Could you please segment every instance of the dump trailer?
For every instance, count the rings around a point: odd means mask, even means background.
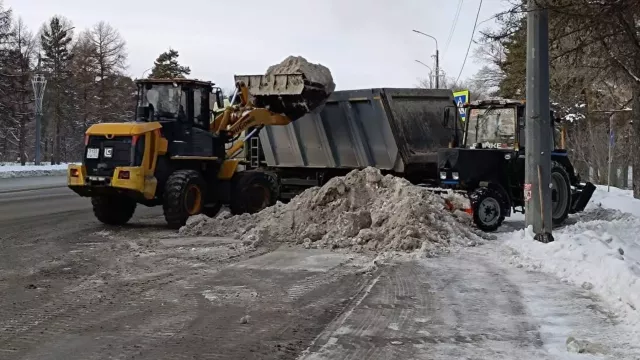
[[[280,199],[286,201],[308,187],[320,186],[333,177],[344,175],[350,171],[371,166],[379,169],[383,172],[403,177],[416,184],[437,184],[437,161],[439,148],[451,146],[454,139],[460,138],[462,131],[458,118],[452,92],[447,90],[396,88],[377,88],[333,92],[323,105],[288,125],[279,127],[265,127],[246,142],[245,153],[247,165],[252,168],[265,168],[277,174],[280,182]]]

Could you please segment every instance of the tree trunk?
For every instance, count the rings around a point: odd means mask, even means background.
[[[632,86],[632,105],[633,137],[634,145],[632,149],[633,153],[632,156],[633,176],[632,174],[633,182],[633,193],[634,197],[640,199],[640,153],[638,153],[637,149],[640,144],[640,82],[635,81]]]

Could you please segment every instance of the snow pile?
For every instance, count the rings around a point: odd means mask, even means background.
[[[0,178],[12,178],[27,177],[46,176],[57,175],[57,176],[66,175],[68,164],[52,165],[48,164],[40,165],[29,165],[21,166],[20,164],[12,163],[0,163]]]
[[[443,198],[423,188],[413,185],[406,180],[388,175],[383,177],[378,169],[370,168],[355,170],[343,177],[332,178],[322,187],[309,188],[286,204],[279,203],[254,215],[222,216],[212,219],[202,216],[193,217],[179,232],[190,235],[229,236],[243,239],[247,245],[257,246],[268,242],[297,243],[316,248],[349,248],[356,251],[408,251],[420,249],[423,253],[432,254],[447,250],[453,246],[473,245],[491,237],[472,228],[472,221],[469,215],[460,211],[454,212],[447,211]]]
[[[336,86],[333,80],[330,70],[326,67],[320,64],[315,64],[308,62],[305,58],[298,56],[289,56],[279,64],[269,67],[265,75],[278,74],[303,74],[309,81],[321,84],[325,87],[326,94],[330,94],[334,91]]]
[[[631,214],[637,217],[640,217],[640,201],[634,199],[632,190],[625,190],[613,187],[611,187],[609,192],[607,192],[607,186],[597,185],[597,188],[593,195],[591,200],[587,207],[587,210],[602,208],[613,209],[618,210],[622,212]]]
[[[609,194],[600,187],[593,196],[594,201],[584,213],[570,219],[573,224],[554,230],[555,243],[543,244],[533,240],[533,234],[530,228],[512,233],[503,235],[506,244],[514,250],[508,260],[523,265],[528,268],[550,273],[593,292],[601,296],[619,316],[640,331],[640,236],[640,219],[632,214],[640,214],[640,202],[617,188]],[[599,204],[621,208],[628,212],[603,207]]]

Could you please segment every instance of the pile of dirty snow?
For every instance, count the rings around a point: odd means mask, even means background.
[[[202,216],[192,217],[180,233],[189,235],[229,236],[243,239],[246,244],[256,246],[267,243],[296,243],[315,248],[348,248],[358,251],[408,251],[420,249],[424,253],[437,253],[455,246],[474,245],[490,237],[473,228],[471,216],[461,211],[452,212],[447,210],[444,199],[428,190],[411,184],[407,180],[389,175],[383,177],[379,170],[371,167],[363,170],[355,170],[343,177],[332,178],[323,186],[308,189],[286,204],[279,203],[256,214],[245,214],[237,216],[221,215],[212,219]]]
[[[323,85],[327,94],[332,93],[335,89],[336,86],[333,80],[330,70],[326,67],[320,64],[315,64],[311,63],[301,56],[289,56],[279,64],[269,67],[265,75],[280,74],[303,74],[307,80]]]

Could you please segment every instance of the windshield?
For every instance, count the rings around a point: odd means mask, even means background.
[[[502,148],[514,146],[515,140],[516,118],[516,111],[515,107],[501,108],[495,108],[489,107],[487,108],[474,108],[470,110],[467,138],[467,143],[472,147],[477,147],[477,144],[482,144],[483,148],[497,147]]]
[[[181,87],[175,87],[171,84],[153,84],[149,89],[148,86],[143,86],[141,92],[139,100],[139,106],[150,108],[153,119],[165,118],[169,118],[173,119],[178,118],[181,113],[184,114],[185,109],[182,103],[183,98]]]

